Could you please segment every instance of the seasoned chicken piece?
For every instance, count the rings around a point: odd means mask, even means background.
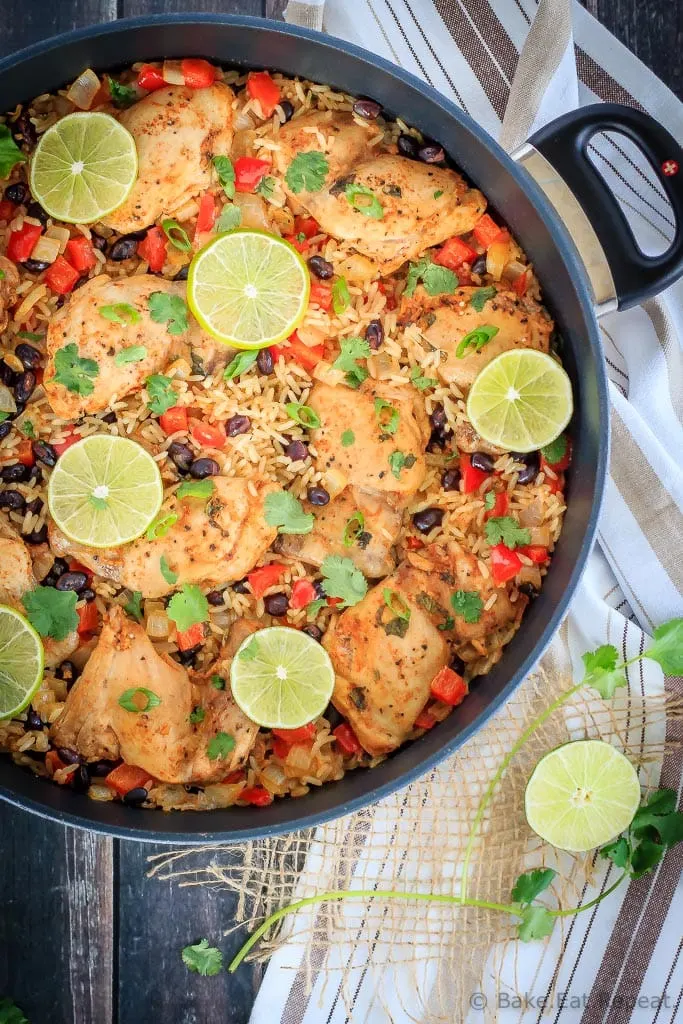
[[[460,421],[455,425],[454,432],[454,439],[456,447],[460,452],[473,453],[479,451],[487,452],[495,456],[503,454],[504,450],[484,440],[468,421]]]
[[[398,323],[403,326],[416,322],[427,344],[445,353],[437,371],[446,384],[454,383],[461,389],[468,390],[480,370],[502,352],[515,348],[532,348],[548,353],[553,323],[541,306],[532,299],[518,296],[514,292],[500,290],[485,302],[480,312],[470,302],[479,289],[471,287],[460,287],[451,295],[430,296],[419,286],[413,297],[402,300]],[[470,332],[485,326],[497,327],[498,331],[478,352],[472,345],[460,357],[456,355],[459,342]]]
[[[319,567],[329,554],[350,558],[366,577],[375,578],[385,576],[394,569],[396,563],[391,548],[397,542],[401,527],[401,515],[390,508],[377,496],[350,486],[323,508],[310,508],[306,503],[306,510],[315,512],[315,522],[312,532],[306,535],[282,535],[278,541],[278,551]]]
[[[381,130],[377,124],[370,122],[366,125],[359,125],[350,112],[316,111],[294,118],[281,128],[278,137],[278,148],[273,154],[275,169],[284,176],[290,164],[299,153],[313,151],[324,153],[328,163],[327,183],[331,184],[353,166],[368,158],[371,153],[371,143],[380,136]],[[295,203],[300,202],[305,206],[314,194],[306,190],[295,193],[288,189],[288,193]]]
[[[234,703],[229,686],[230,651],[224,651],[210,673],[193,687],[186,670],[167,655],[158,653],[142,627],[126,617],[121,608],[114,605],[105,621],[97,644],[81,676],[68,694],[64,710],[52,729],[53,743],[78,751],[87,761],[120,758],[149,772],[153,778],[170,783],[205,783],[219,780],[248,756],[258,728],[247,720]],[[130,710],[118,703],[127,690],[148,690],[159,700],[146,710]],[[235,746],[228,756],[210,760],[206,753],[208,745],[217,732],[226,732],[234,738]],[[222,692],[211,687],[209,680],[214,671],[226,678],[226,688]],[[207,713],[201,723],[191,723],[189,717],[193,708],[201,704]],[[135,706],[145,707],[146,701],[143,693],[129,696]]]
[[[194,89],[182,86],[171,86],[156,90],[118,115],[118,119],[134,137],[138,153],[138,177],[130,195],[124,204],[103,219],[103,223],[121,233],[132,232],[152,225],[164,215],[171,216],[190,200],[209,187],[211,180],[211,156],[229,154],[233,136],[233,91],[222,82],[206,88]]]
[[[317,453],[316,466],[323,473],[333,470],[341,473],[355,489],[381,494],[389,506],[402,508],[422,484],[426,471],[424,453],[430,434],[429,422],[419,395],[410,387],[372,381],[368,378],[357,391],[344,385],[316,384],[310,394],[308,403],[321,419],[321,426],[310,433]],[[392,417],[396,420],[394,433],[387,431],[386,424]]]
[[[497,590],[481,576],[475,559],[454,542],[447,551],[433,546],[411,556],[394,573],[372,589],[360,603],[346,610],[328,629],[322,642],[330,654],[336,674],[333,704],[348,719],[364,749],[375,756],[398,748],[412,731],[416,719],[430,697],[430,685],[439,670],[448,663],[450,655],[449,639],[458,642],[477,640],[494,648],[501,627],[519,621],[527,600],[512,605],[505,590]],[[478,623],[467,623],[452,612],[451,597],[456,590],[476,590],[484,603],[495,592],[497,601],[488,612],[482,612]],[[392,591],[388,606],[386,590]]]
[[[93,550],[71,542],[52,523],[49,528],[50,546],[55,554],[73,556],[95,572],[149,598],[162,597],[181,587],[183,583],[213,585],[240,579],[252,568],[274,541],[278,530],[265,522],[264,505],[266,495],[280,488],[264,478],[232,478],[215,476],[213,494],[209,500],[188,498],[175,500],[167,511],[178,514],[178,519],[164,537],[149,541],[144,536],[124,547],[108,550]],[[160,562],[162,555],[173,573],[177,574],[177,582],[169,584],[161,573]]]
[[[15,264],[4,256],[0,256],[0,332],[5,330],[9,321],[8,308],[14,304],[17,295],[16,291],[19,281],[19,275]]]
[[[342,181],[350,182],[360,190],[355,201],[350,201],[342,184],[334,183],[319,192],[307,193],[301,200],[325,232],[346,243],[375,262],[381,275],[389,275],[408,260],[416,259],[422,252],[454,235],[463,234],[471,230],[486,208],[485,198],[478,190],[469,188],[463,178],[455,171],[384,153],[355,165]],[[368,203],[378,203],[377,216],[368,214]]]

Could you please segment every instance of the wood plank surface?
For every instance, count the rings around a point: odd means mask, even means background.
[[[117,16],[117,0],[0,0],[0,56],[6,56],[28,45],[62,32],[94,24],[115,20]]]
[[[119,0],[120,16],[134,16],[147,14],[172,13],[192,11],[211,13],[252,15],[253,16],[263,16],[264,12],[263,0],[221,0],[220,4],[214,0]]]

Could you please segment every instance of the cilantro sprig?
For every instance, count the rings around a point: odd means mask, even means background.
[[[86,397],[94,392],[93,380],[99,376],[99,365],[95,360],[79,356],[77,344],[71,342],[55,352],[54,361],[55,372],[54,381],[62,385],[75,394]]]
[[[322,190],[329,170],[329,164],[325,154],[315,151],[308,151],[296,155],[287,169],[285,176],[285,181],[287,185],[294,194],[298,194],[303,191],[317,192]]]
[[[146,378],[145,385],[149,399],[148,404],[150,411],[156,415],[161,415],[176,404],[178,395],[173,388],[171,378],[161,374],[153,374]]]
[[[0,179],[7,179],[16,163],[25,162],[27,158],[15,142],[10,130],[5,124],[0,125]]]
[[[344,371],[347,385],[352,388],[357,389],[369,375],[367,368],[359,364],[358,360],[368,358],[371,353],[370,345],[367,340],[359,337],[346,337],[341,340],[341,350],[332,367]]]
[[[39,586],[23,595],[22,600],[29,621],[42,637],[50,637],[61,642],[78,627],[79,617],[76,611],[77,595],[74,591],[60,591],[53,587]]]
[[[221,972],[223,964],[223,954],[218,948],[209,946],[208,941],[205,937],[195,944],[184,947],[181,953],[183,962],[190,971],[205,976],[215,976]]]
[[[483,602],[479,594],[475,591],[458,590],[451,597],[451,605],[457,616],[461,617],[466,623],[470,624],[477,623],[480,619],[483,608]]]
[[[408,298],[413,295],[418,284],[421,283],[429,296],[436,296],[442,294],[453,294],[457,289],[459,282],[457,275],[451,270],[433,262],[426,256],[415,262],[410,264],[403,294]]]
[[[312,532],[315,520],[313,514],[305,512],[299,499],[289,492],[284,491],[272,492],[266,496],[264,506],[266,523],[277,528],[280,534],[286,534],[303,535]]]
[[[529,529],[521,527],[516,519],[510,515],[501,517],[491,517],[485,525],[485,533],[487,541],[493,545],[501,543],[512,549],[530,544],[531,536]]]
[[[183,584],[181,592],[174,594],[169,603],[167,611],[168,617],[174,621],[179,632],[184,632],[194,625],[207,621],[209,616],[209,607],[206,597],[197,585]]]
[[[167,325],[167,332],[171,335],[179,335],[188,330],[188,308],[186,302],[180,296],[159,291],[150,294],[148,302],[150,317],[154,322]]]
[[[321,567],[324,591],[327,596],[341,599],[342,603],[341,607],[350,607],[356,604],[365,597],[368,587],[367,580],[351,559],[333,555],[325,557]]]

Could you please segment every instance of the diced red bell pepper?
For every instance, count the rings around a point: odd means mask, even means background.
[[[549,559],[548,549],[544,546],[540,545],[527,545],[516,549],[521,553],[529,558],[536,564],[545,564]]]
[[[419,538],[413,536],[409,536],[406,541],[406,545],[409,550],[419,550],[425,546],[424,542]]]
[[[315,218],[309,216],[297,215],[294,220],[294,233],[298,235],[303,234],[308,240],[320,233],[320,226]]]
[[[192,649],[202,643],[204,639],[204,623],[200,622],[191,626],[186,630],[181,632],[177,632],[176,637],[176,642],[179,650],[184,651]]]
[[[167,243],[167,239],[160,227],[154,226],[147,231],[146,237],[138,243],[137,252],[140,257],[148,263],[149,267],[152,272],[160,272],[164,265],[166,259]]]
[[[245,788],[239,795],[239,799],[252,805],[261,807],[266,806],[272,803],[274,798],[272,794],[263,787],[256,786]]]
[[[309,303],[313,305],[317,305],[325,311],[329,311],[332,305],[333,297],[332,287],[329,283],[320,281],[313,281],[310,288]]]
[[[496,545],[491,548],[490,562],[493,579],[496,584],[502,584],[513,578],[522,569],[522,563],[516,551],[501,543]]]
[[[92,634],[97,630],[99,623],[99,614],[94,600],[85,603],[78,608],[77,612],[79,619],[79,623],[77,629],[78,634],[82,637]]]
[[[339,747],[343,753],[349,755],[362,753],[363,749],[353,730],[348,723],[342,723],[333,730],[333,734]]]
[[[186,86],[196,89],[209,87],[215,82],[216,76],[216,68],[206,60],[194,58],[189,58],[181,60],[181,71]]]
[[[271,164],[267,161],[252,157],[245,156],[239,158],[234,162],[235,180],[235,188],[238,192],[253,193],[260,182],[270,168]]]
[[[309,242],[305,239],[300,239],[297,235],[292,233],[293,234],[287,234],[283,236],[285,241],[295,248],[300,253],[305,253],[309,248]]]
[[[286,759],[291,748],[291,746],[283,740],[276,737],[272,739],[272,748],[274,755],[283,761]]]
[[[199,210],[195,230],[195,237],[212,230],[214,226],[217,214],[217,209],[215,197],[212,193],[208,192],[203,195],[200,201]]]
[[[454,271],[458,270],[465,262],[472,262],[477,258],[478,253],[459,237],[453,236],[445,242],[432,258],[434,262]]]
[[[513,282],[513,290],[518,296],[523,297],[526,293],[528,285],[529,275],[529,271],[527,270],[517,276]]]
[[[233,785],[245,780],[246,774],[243,769],[238,769],[225,776],[221,781],[222,784]]]
[[[461,477],[465,493],[474,493],[489,476],[489,474],[472,466],[470,455],[462,454],[460,458],[460,463]]]
[[[328,607],[335,607],[343,603],[343,599],[339,597],[327,597],[326,602]]]
[[[162,69],[149,65],[143,65],[138,76],[138,86],[147,91],[155,91],[167,85],[163,77]]]
[[[278,563],[270,563],[252,571],[247,577],[252,593],[257,598],[261,598],[270,587],[277,583],[286,569],[285,565]]]
[[[432,681],[430,688],[432,696],[443,703],[453,706],[459,705],[468,693],[468,687],[463,677],[446,665],[437,674]]]
[[[81,440],[81,435],[77,432],[70,428],[63,441],[59,442],[51,442],[54,449],[59,458],[69,447]]]
[[[565,485],[565,478],[563,473],[559,473],[556,478],[552,478],[546,474],[545,481],[552,494],[563,494]]]
[[[17,231],[11,231],[7,248],[7,254],[8,258],[16,263],[21,263],[29,259],[35,247],[42,232],[42,226],[24,222],[22,228]]]
[[[203,446],[221,449],[225,445],[227,437],[224,428],[219,425],[196,420],[192,422],[191,433],[194,440],[199,444]]]
[[[104,779],[105,784],[117,794],[122,797],[132,790],[139,788],[149,788],[152,778],[147,770],[130,764],[123,763],[112,770]]]
[[[570,465],[572,454],[572,439],[566,436],[566,448],[563,456],[558,460],[556,462],[550,463],[545,459],[545,456],[541,455],[541,468],[544,469],[547,465],[556,473],[566,470]]]
[[[288,346],[281,345],[271,346],[270,350],[275,362],[281,354],[287,360],[291,359],[306,370],[312,370],[322,358],[324,353],[324,345],[307,346],[300,340],[296,331],[288,339]]]
[[[484,517],[485,521],[493,517],[503,517],[507,515],[509,504],[509,496],[507,491],[496,491],[495,502],[493,508],[485,512]]]
[[[45,763],[49,770],[52,776],[58,770],[66,767],[66,764],[62,761],[57,752],[53,750],[49,750],[45,756]]]
[[[473,234],[478,243],[486,249],[495,241],[500,241],[509,236],[507,230],[497,225],[489,215],[484,213],[473,229]]]
[[[35,464],[35,457],[33,451],[32,442],[27,439],[20,442],[17,449],[17,458],[18,462],[25,466],[30,467]]]
[[[63,256],[58,256],[46,272],[45,277],[45,281],[49,288],[56,293],[62,295],[71,292],[81,275]]]
[[[314,740],[317,731],[315,724],[312,722],[296,729],[280,729],[276,728],[272,730],[273,735],[284,741],[289,745],[304,744],[309,744]]]
[[[273,80],[268,72],[252,72],[248,77],[246,85],[246,92],[250,98],[259,101],[264,119],[270,118],[275,108],[280,102],[280,88]]]
[[[186,407],[182,406],[173,406],[165,412],[159,417],[160,426],[167,436],[178,431],[187,432],[188,426],[188,412]]]
[[[85,236],[80,236],[69,240],[66,245],[64,255],[67,261],[80,273],[87,272],[98,264],[94,249],[90,241]]]
[[[15,204],[8,200],[2,200],[0,203],[0,221],[8,221],[13,218],[16,208]]]
[[[299,579],[293,584],[289,603],[291,608],[296,610],[304,608],[316,598],[316,592],[314,587],[310,580],[306,579]]]
[[[427,730],[431,729],[436,724],[436,720],[430,712],[425,709],[423,709],[420,713],[415,721],[414,726],[417,728],[421,728]]]

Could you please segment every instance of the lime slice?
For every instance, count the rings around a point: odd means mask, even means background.
[[[278,343],[288,337],[303,319],[308,305],[310,286],[310,276],[305,262],[292,246],[279,237],[258,230],[237,230],[218,236],[195,255],[189,270],[187,296],[191,310],[203,328],[220,341],[241,349],[256,349]]]
[[[38,634],[26,619],[11,607],[0,605],[0,719],[13,717],[23,710],[30,702],[40,685],[43,676],[44,658],[43,646]]]
[[[110,115],[99,112],[77,112],[61,118],[42,135],[32,160],[30,174],[30,187],[33,195],[50,215],[60,221],[85,224],[97,221],[120,206],[130,194],[136,179],[138,163],[135,141],[126,128]]]
[[[640,802],[640,786],[635,768],[625,756],[609,744],[599,740],[583,740],[568,743],[550,752],[538,762],[526,787],[525,810],[528,824],[540,837],[560,849],[577,852],[587,851],[603,845],[621,833],[632,821]]]
[[[467,414],[475,430],[488,442],[509,451],[528,452],[536,450],[548,444],[560,435],[569,422],[573,409],[571,382],[566,372],[554,358],[533,349],[514,349],[500,354],[481,370],[471,388],[467,403]]]
[[[292,628],[272,627],[261,630],[245,639],[233,659],[231,667],[231,685],[235,701],[249,719],[263,727],[291,729],[305,725],[323,713],[329,702],[334,686],[334,672],[328,652],[316,641],[305,633]]]
[[[48,499],[50,513],[61,531],[78,543],[97,548],[114,547],[130,542],[143,533],[155,518],[162,503],[163,486],[158,466],[148,452],[134,441],[114,435],[101,434],[88,436],[67,449],[58,460],[49,482]]]

